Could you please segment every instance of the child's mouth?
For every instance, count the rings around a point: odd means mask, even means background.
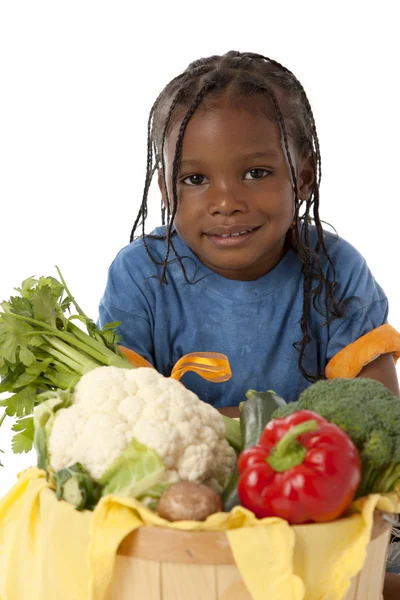
[[[253,227],[239,232],[232,233],[210,234],[205,234],[207,238],[214,246],[219,247],[233,247],[240,246],[246,243],[253,237],[256,232],[261,227]]]

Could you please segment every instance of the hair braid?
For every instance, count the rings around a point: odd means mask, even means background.
[[[215,86],[214,82],[211,81],[204,84],[203,88],[199,92],[186,113],[181,123],[178,135],[172,173],[173,208],[171,217],[167,226],[167,251],[161,279],[161,281],[166,281],[166,271],[171,245],[171,233],[178,206],[178,202],[177,183],[182,151],[183,138],[187,126],[192,116],[198,107],[207,95]]]

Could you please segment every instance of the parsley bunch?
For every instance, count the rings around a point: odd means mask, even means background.
[[[115,332],[118,322],[108,324],[101,329],[83,312],[69,291],[60,271],[56,266],[60,281],[53,277],[27,278],[16,291],[20,294],[1,303],[0,320],[0,393],[12,393],[7,399],[0,401],[0,407],[6,408],[0,419],[0,426],[6,417],[14,417],[16,421],[12,428],[16,433],[12,442],[12,448],[15,453],[28,452],[32,448],[34,429],[32,414],[36,405],[43,401],[46,396],[45,392],[57,390],[72,390],[82,375],[99,366],[110,365],[125,368],[133,367],[118,348],[119,337]],[[85,331],[76,325],[74,321],[84,325]],[[75,314],[71,314],[71,307],[75,308]]]

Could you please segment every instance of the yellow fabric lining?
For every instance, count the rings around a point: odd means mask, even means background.
[[[114,561],[120,542],[136,528],[147,525],[184,530],[226,531],[235,561],[254,600],[320,600],[326,598],[340,600],[348,588],[350,579],[361,569],[372,527],[374,509],[379,509],[391,512],[400,512],[400,490],[384,496],[372,495],[353,504],[351,515],[333,522],[290,527],[286,521],[276,518],[257,520],[253,513],[239,506],[230,512],[211,515],[205,522],[185,522],[169,523],[136,500],[109,496],[103,497],[93,512],[87,511],[78,512],[64,501],[58,502],[53,491],[48,487],[43,471],[32,468],[21,474],[16,484],[0,502],[0,600],[104,600],[113,575]]]

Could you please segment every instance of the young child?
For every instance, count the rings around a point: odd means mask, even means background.
[[[288,401],[296,400],[303,389],[322,377],[363,376],[378,379],[399,393],[394,361],[400,348],[399,335],[387,324],[388,300],[357,249],[336,235],[323,230],[319,214],[319,190],[321,167],[319,144],[311,107],[301,84],[289,70],[273,60],[251,53],[232,52],[195,61],[166,86],[151,109],[148,126],[147,171],[143,200],[131,234],[131,243],[121,250],[110,267],[106,289],[99,308],[99,325],[120,320],[121,344],[139,353],[167,377],[180,357],[190,352],[219,352],[228,355],[233,377],[224,383],[211,383],[189,372],[181,380],[203,400],[217,407],[238,407],[248,389],[273,390]],[[145,236],[148,190],[156,170],[162,197],[162,226]],[[141,224],[141,236],[135,240],[135,233]]]

